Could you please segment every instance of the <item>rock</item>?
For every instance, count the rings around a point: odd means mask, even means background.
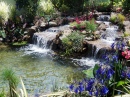
[[[60,38],[59,39],[60,35],[59,37],[60,34],[59,34],[57,35],[56,36],[54,40],[53,38],[52,45],[52,50],[56,51],[60,50],[62,46],[62,42]]]
[[[40,27],[45,27],[47,24],[45,22],[41,22]]]
[[[85,40],[90,41],[94,40],[93,39],[92,37],[86,37]]]
[[[56,27],[57,25],[57,23],[53,21],[52,21],[50,22],[49,23],[49,27]]]
[[[108,27],[104,24],[106,23],[101,23],[99,27],[98,26],[98,30],[103,30],[107,28]]]
[[[32,42],[32,38],[34,34],[35,32],[36,34],[36,29],[35,29],[31,27],[31,29],[30,27],[27,31],[27,34],[29,38],[29,42],[31,43]]]
[[[84,34],[87,34],[87,32],[85,30],[80,33]]]
[[[100,35],[100,31],[96,31],[95,30],[94,35]]]
[[[0,38],[0,42],[4,41],[3,40],[3,38]]]

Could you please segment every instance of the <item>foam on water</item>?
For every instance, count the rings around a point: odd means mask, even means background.
[[[39,53],[47,55],[46,54],[52,51],[49,49],[41,48],[36,45],[30,44],[29,45],[25,47],[20,49],[21,50],[25,52],[25,54]]]
[[[83,66],[88,66],[93,68],[95,65],[96,64],[100,63],[99,62],[98,60],[91,58],[84,58],[80,59],[74,59],[72,60],[78,64],[78,65]]]

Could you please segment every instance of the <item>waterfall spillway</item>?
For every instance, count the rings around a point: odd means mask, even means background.
[[[45,49],[47,48],[47,39],[46,39],[42,37],[40,37],[36,35],[34,35],[33,38],[33,43],[37,46],[42,48]]]
[[[51,33],[47,32],[42,32],[40,33],[35,33],[33,37],[33,43],[39,47],[44,48],[42,49],[46,49],[49,48],[51,43],[50,42],[55,38],[56,34],[57,33],[49,32]]]

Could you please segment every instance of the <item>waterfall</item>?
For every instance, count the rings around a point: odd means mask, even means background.
[[[101,48],[96,47],[96,49],[94,53],[94,58],[96,58],[98,53],[100,49]]]
[[[33,44],[44,49],[48,48],[47,47],[47,39],[45,37],[41,37],[34,34],[33,39]]]

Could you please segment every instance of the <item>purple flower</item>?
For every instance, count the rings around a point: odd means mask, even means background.
[[[106,80],[111,78],[114,73],[114,70],[108,65],[101,65],[99,69],[98,69],[96,73],[96,77],[99,79]]]
[[[71,92],[74,88],[74,85],[72,83],[69,87],[69,88]]]
[[[109,79],[113,76],[114,72],[114,70],[110,68],[107,72],[107,78]]]
[[[107,87],[103,86],[101,89],[101,91],[100,91],[102,95],[106,95],[109,91]]]
[[[130,68],[125,68],[125,70],[122,70],[121,77],[130,79]]]
[[[111,48],[114,49],[115,43],[112,43]]]
[[[79,93],[79,88],[78,87],[73,91],[77,94]]]

